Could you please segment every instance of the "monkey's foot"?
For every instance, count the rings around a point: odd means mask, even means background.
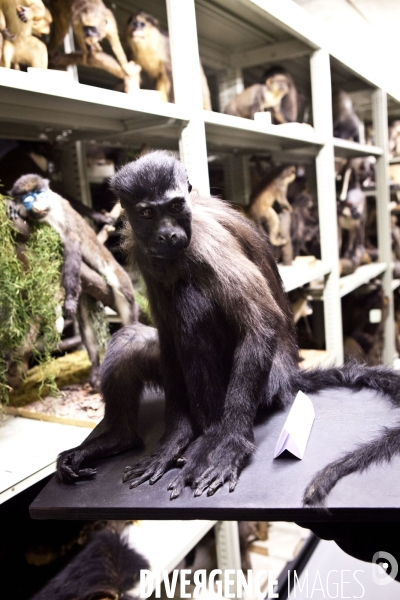
[[[185,486],[190,485],[194,491],[194,496],[201,496],[206,490],[209,497],[226,483],[229,483],[229,491],[233,492],[237,484],[240,471],[248,458],[253,453],[253,446],[251,442],[243,439],[243,444],[236,445],[232,442],[220,443],[210,440],[210,436],[206,435],[199,438],[189,447],[187,452],[177,461],[178,467],[180,463],[184,465],[179,475],[168,487],[171,492],[171,499],[178,497]]]
[[[80,468],[82,463],[85,458],[84,450],[80,450],[79,447],[62,452],[58,457],[57,462],[57,470],[59,478],[65,483],[73,483],[79,479],[92,478],[97,474],[97,470],[92,468]]]
[[[134,466],[127,466],[124,470],[122,481],[125,482],[131,479],[130,488],[134,488],[148,480],[151,485],[155,483],[175,464],[177,459],[191,439],[186,439],[174,440],[170,440],[170,442],[165,442],[157,448],[155,452],[150,456],[142,459]]]

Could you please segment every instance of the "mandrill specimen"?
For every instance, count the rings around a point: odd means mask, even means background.
[[[101,384],[105,405],[104,429],[101,434],[59,455],[58,474],[67,483],[97,473],[91,466],[97,459],[140,446],[142,442],[137,430],[138,405],[146,384],[161,386],[165,392],[165,432],[153,454],[126,468],[123,479],[135,487],[148,480],[152,485],[174,466],[182,469],[169,486],[172,498],[176,498],[188,484],[197,496],[206,491],[211,496],[227,481],[231,492],[235,489],[240,471],[255,450],[253,424],[257,411],[291,403],[297,391],[314,392],[327,387],[371,388],[388,394],[397,405],[400,399],[400,375],[388,369],[353,366],[304,372],[298,368],[299,358],[293,319],[270,247],[265,237],[244,217],[220,200],[192,192],[185,169],[179,161],[163,152],[152,152],[123,167],[111,180],[111,187],[120,200],[126,215],[126,248],[144,278],[156,328],[136,324],[123,328],[112,337],[102,367]],[[393,428],[319,474],[305,494],[305,503],[320,503],[339,478],[384,456],[388,457],[400,449],[400,428]]]

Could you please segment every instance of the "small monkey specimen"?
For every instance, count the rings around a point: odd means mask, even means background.
[[[283,238],[281,234],[281,227],[279,217],[273,206],[276,201],[282,210],[292,212],[292,208],[287,199],[287,191],[289,184],[296,178],[296,170],[294,166],[286,167],[281,166],[273,169],[263,178],[251,196],[248,211],[249,217],[256,223],[268,232],[270,241],[273,246],[283,246],[290,243],[290,239]]]
[[[290,404],[299,389],[311,393],[328,387],[371,388],[389,395],[395,404],[400,404],[399,375],[390,369],[347,365],[341,368],[301,371],[293,318],[267,238],[245,218],[222,201],[192,192],[185,169],[179,161],[163,152],[152,152],[123,167],[111,180],[111,187],[120,200],[126,215],[126,248],[144,278],[156,329],[135,323],[120,330],[112,338],[102,365],[101,386],[106,408],[102,434],[60,454],[58,461],[58,475],[66,482],[96,475],[93,464],[97,459],[143,445],[137,429],[137,410],[146,383],[159,386],[165,390],[165,432],[153,454],[126,468],[122,479],[135,487],[148,480],[152,485],[174,466],[181,469],[168,486],[173,500],[189,484],[197,497],[204,492],[211,496],[227,481],[231,492],[235,489],[240,471],[255,450],[253,425],[257,410]],[[305,493],[306,504],[321,504],[329,491],[342,476],[400,451],[400,428],[393,428],[318,473]]]
[[[358,142],[360,141],[360,129],[361,123],[359,118],[354,111],[352,100],[348,94],[342,90],[333,95],[333,133],[335,137]]]
[[[84,58],[93,53],[102,52],[102,48],[100,42],[105,39],[109,42],[113,52],[124,72],[129,76],[131,73],[130,65],[120,42],[116,20],[111,10],[107,8],[101,0],[74,0],[71,8],[73,29]]]
[[[270,111],[273,124],[279,124],[297,121],[298,115],[298,97],[297,90],[291,75],[281,67],[273,67],[265,73],[265,84],[254,84],[233,98],[225,109],[224,113],[245,118],[254,119],[255,112],[261,112]]]
[[[89,324],[88,309],[85,295],[81,295],[81,279],[88,276],[88,267],[105,279],[112,292],[111,303],[120,316],[125,325],[137,320],[137,311],[132,284],[128,275],[111,254],[98,240],[94,231],[87,223],[70,205],[68,201],[50,190],[48,181],[37,175],[24,175],[15,182],[10,194],[15,200],[19,216],[29,220],[48,223],[60,236],[64,250],[64,262],[62,281],[65,290],[64,313],[66,318],[72,318],[78,313],[82,338],[87,348],[92,365],[90,381],[93,385],[97,385],[99,369],[99,354]]]
[[[27,0],[24,6],[19,5],[15,0],[0,0],[0,25],[2,20],[6,27],[6,36],[3,29],[2,37],[4,38],[0,66],[7,68],[18,68],[21,64],[37,68],[47,68],[48,62],[47,46],[35,36],[44,28],[44,24],[49,18],[48,11],[41,0]]]
[[[170,44],[168,33],[160,29],[159,23],[157,19],[148,13],[142,11],[129,19],[127,26],[126,35],[127,43],[131,50],[135,62],[140,65],[149,76],[155,80],[156,88],[160,93],[162,101],[174,102]],[[203,108],[207,110],[211,110],[211,105],[210,94],[205,74],[200,63],[203,103]]]

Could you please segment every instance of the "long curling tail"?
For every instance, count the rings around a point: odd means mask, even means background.
[[[303,499],[303,505],[316,507],[323,506],[325,499],[336,484],[340,479],[354,472],[361,472],[368,468],[371,464],[376,463],[389,462],[396,453],[400,453],[400,426],[393,428],[385,428],[381,436],[376,438],[370,442],[360,445],[355,451],[347,453],[340,459],[331,463],[318,472],[306,489]]]
[[[343,387],[358,391],[364,388],[370,389],[386,396],[396,406],[400,407],[400,373],[384,366],[372,367],[361,365],[354,361],[350,361],[338,368],[299,370],[294,375],[293,380],[296,390],[300,390],[306,393],[315,393],[324,389]],[[306,489],[303,499],[304,505],[318,507],[323,506],[326,497],[340,479],[354,472],[361,472],[374,463],[389,462],[394,455],[400,452],[400,427],[385,428],[381,435],[367,443],[361,445],[353,451],[346,454],[340,459],[331,463],[318,472]]]

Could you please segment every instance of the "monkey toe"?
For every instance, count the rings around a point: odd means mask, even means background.
[[[236,466],[230,465],[228,467],[222,468],[219,466],[210,466],[201,476],[195,480],[194,485],[195,489],[194,494],[196,496],[201,496],[207,489],[207,496],[212,496],[227,482],[229,482],[229,491],[231,492],[235,489],[238,478],[238,470]]]
[[[123,482],[131,481],[130,485],[130,489],[137,487],[146,481],[149,480],[150,485],[152,485],[161,478],[170,467],[173,461],[165,458],[163,459],[157,456],[152,456],[142,460],[136,465],[132,467],[127,467],[124,471],[122,479]]]

